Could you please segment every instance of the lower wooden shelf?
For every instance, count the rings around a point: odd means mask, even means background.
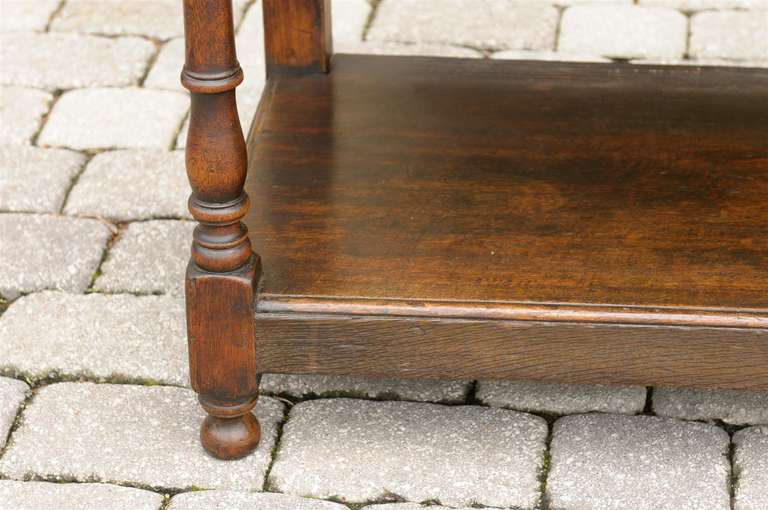
[[[426,377],[505,377],[571,382],[602,382],[768,388],[768,70],[465,60],[436,58],[336,55],[329,75],[279,77],[268,82],[249,141],[249,174],[246,190],[254,203],[246,221],[264,269],[257,306],[259,365],[263,371],[333,373]]]

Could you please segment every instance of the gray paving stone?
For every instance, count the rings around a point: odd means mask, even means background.
[[[735,446],[734,469],[737,480],[735,492],[734,510],[764,510],[768,508],[768,427],[753,427],[734,433],[733,442]]]
[[[43,482],[25,482],[5,480],[0,480],[0,500],[6,509],[23,510],[144,510],[158,510],[163,503],[163,496],[149,491],[132,488],[103,484],[90,483],[78,484],[74,483],[66,484]]]
[[[13,300],[18,294],[47,289],[57,289],[72,292],[84,292],[88,287],[101,259],[103,251],[111,234],[109,228],[99,220],[69,218],[56,216],[19,214],[0,214],[0,259],[3,263],[0,273],[0,295]]]
[[[729,446],[729,435],[723,430],[711,425],[678,421],[652,416],[634,416],[594,414],[566,416],[555,422],[551,447],[551,467],[547,484],[547,496],[552,509],[581,510],[726,510],[730,508],[730,498],[728,486],[730,467],[727,457]]]
[[[85,159],[83,155],[72,151],[56,149],[48,149],[19,145],[0,146],[0,210],[20,212],[59,212],[73,179],[81,169]]]
[[[102,273],[93,285],[96,290],[108,292],[159,293],[183,296],[186,267],[190,257],[190,249],[195,222],[167,220],[131,223],[118,239],[110,251],[102,267]]]
[[[682,13],[666,8],[611,4],[575,5],[565,10],[561,24],[558,50],[563,52],[593,54],[611,58],[681,58],[686,50],[687,20]]]
[[[204,416],[193,391],[181,388],[81,383],[61,383],[45,387],[39,391],[25,411],[22,424],[12,437],[9,447],[0,462],[0,471],[4,476],[19,479],[30,476],[81,481],[95,481],[138,484],[164,490],[185,490],[193,487],[244,490],[261,490],[275,441],[278,423],[283,417],[283,403],[266,397],[260,399],[255,412],[262,426],[262,439],[256,451],[243,459],[232,461],[220,461],[208,455],[199,443],[199,426]]]
[[[534,508],[539,498],[538,474],[542,465],[547,429],[544,419],[512,411],[473,406],[442,406],[431,404],[404,402],[379,402],[345,399],[305,401],[293,407],[283,433],[281,445],[270,475],[270,483],[279,492],[319,498],[335,497],[344,502],[367,502],[395,496],[414,502],[433,500],[452,506],[485,505],[503,507]]]
[[[113,35],[141,35],[158,39],[167,39],[183,36],[183,17],[182,4],[175,0],[67,0],[64,7],[58,14],[51,25],[51,30],[58,31]],[[238,23],[248,0],[233,0],[235,23]]]
[[[239,26],[237,32],[237,36],[235,40],[237,44],[237,60],[244,69],[253,66],[263,66],[265,61],[264,58],[264,19],[261,1],[249,9]]]
[[[386,0],[380,4],[367,36],[369,41],[432,44],[447,44],[492,50],[518,49],[539,50],[554,50],[558,13],[554,6],[539,2],[517,2],[509,0],[485,0],[480,9],[476,0]]]
[[[19,380],[2,377],[0,377],[0,452],[5,445],[8,434],[14,422],[20,407],[24,400],[29,389],[26,383]],[[2,495],[2,488],[0,488],[0,496]]]
[[[265,393],[284,395],[296,398],[321,397],[336,397],[341,396],[357,398],[401,400],[448,403],[465,403],[469,390],[469,381],[459,381],[372,379],[360,377],[340,376],[264,374],[260,384],[260,390]]]
[[[331,502],[314,499],[301,498],[296,496],[272,493],[250,493],[230,491],[206,491],[202,492],[192,492],[180,494],[172,498],[168,510],[348,510],[346,506]]]
[[[60,0],[3,0],[0,3],[2,11],[2,17],[0,17],[0,32],[33,31],[44,31],[51,17],[62,1]]]
[[[42,117],[47,113],[53,97],[50,93],[22,87],[9,86],[0,88],[0,144],[29,144],[32,138],[39,130]]]
[[[690,55],[694,58],[720,58],[744,61],[757,60],[768,61],[768,11],[751,11],[731,12],[705,12],[694,15],[691,20]]]
[[[610,60],[596,55],[558,52],[553,51],[541,52],[512,50],[493,53],[491,59],[511,60],[527,60],[550,61],[579,62],[609,62]]]
[[[71,34],[34,33],[0,35],[0,61],[3,71],[0,75],[0,84],[19,85],[50,89],[64,89],[101,86],[127,86],[137,84],[144,75],[149,60],[156,51],[152,43],[141,38],[134,37],[109,38]]]
[[[597,3],[610,3],[629,4],[638,3],[639,0],[553,0],[554,4],[562,6],[566,6],[573,5],[581,3],[588,3],[592,4]]]
[[[752,60],[748,62],[722,59],[675,59],[660,59],[638,60],[631,60],[630,63],[638,65],[671,65],[694,66],[704,67],[709,66],[742,67],[768,67],[768,59],[760,61],[758,60]]]
[[[68,214],[104,217],[122,221],[157,218],[192,218],[186,206],[191,191],[185,169],[184,153],[180,151],[140,150],[122,150],[100,153],[91,160],[69,195],[65,211]]]
[[[180,75],[183,65],[185,57],[185,43],[183,38],[175,38],[165,43],[162,47],[144,83],[144,87],[181,91],[185,91],[180,82]],[[241,51],[238,45],[238,56]]]
[[[345,52],[350,45],[354,46],[358,43],[362,41],[366,24],[371,13],[371,4],[366,0],[333,0],[331,12],[332,13],[333,43],[335,52]]]
[[[53,374],[72,377],[85,375],[100,378],[147,380],[179,385],[189,385],[188,374],[186,332],[183,300],[160,296],[108,295],[97,294],[77,295],[50,291],[26,295],[13,303],[0,319],[0,343],[5,347],[0,354],[0,366],[4,371],[33,378],[43,378]]]
[[[652,397],[653,411],[658,415],[691,420],[721,420],[726,423],[737,425],[752,424],[768,424],[768,392],[752,391],[655,388]]]
[[[57,102],[38,140],[40,145],[61,146],[77,149],[149,148],[169,149],[190,105],[186,95],[177,92],[131,88],[92,88],[67,92]]]
[[[387,55],[406,55],[449,57],[472,58],[483,58],[483,53],[477,50],[456,46],[433,44],[389,43],[374,41],[368,41],[356,44],[347,43],[345,50],[346,52],[358,54]]]
[[[263,17],[262,5],[259,3],[254,5],[249,9],[240,26],[236,38],[238,59],[244,73],[244,80],[238,89],[238,97],[241,102],[244,93],[253,94],[253,100],[258,100],[266,80]]]
[[[361,510],[452,510],[446,507],[435,505],[431,505],[425,506],[418,503],[385,503],[383,504],[376,504],[363,507]],[[469,510],[469,508],[464,508],[456,510]]]
[[[668,7],[688,12],[709,9],[768,9],[768,0],[639,0],[638,3],[642,5],[651,5]]]
[[[591,412],[634,414],[642,412],[646,398],[646,391],[645,387],[608,385],[584,385],[550,384],[504,381],[479,381],[475,397],[481,402],[492,407],[502,407],[531,412],[538,412],[561,415]]]

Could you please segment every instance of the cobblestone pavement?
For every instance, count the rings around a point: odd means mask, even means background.
[[[195,438],[201,413],[188,382],[181,282],[193,223],[184,205],[189,191],[182,160],[189,100],[177,81],[183,55],[180,0],[0,0],[0,435],[0,509],[270,509],[339,510],[377,504],[380,510],[416,510],[419,504],[562,510],[768,510],[768,393],[474,381],[379,381],[345,377],[264,376],[258,409],[264,431],[259,450],[244,460],[226,463],[207,457]],[[420,54],[487,58],[644,62],[768,67],[768,0],[334,0],[335,47],[340,52]],[[237,94],[244,126],[250,124],[264,80],[259,0],[235,0],[239,54],[247,79]]]

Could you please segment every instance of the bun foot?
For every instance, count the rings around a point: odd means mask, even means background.
[[[202,406],[208,414],[201,425],[200,436],[203,447],[209,454],[218,459],[227,460],[242,458],[255,450],[258,445],[261,434],[259,422],[251,412],[256,403],[256,398],[240,401],[230,402],[224,402],[201,396],[200,401]]]

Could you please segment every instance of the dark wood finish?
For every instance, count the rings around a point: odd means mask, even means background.
[[[201,425],[200,437],[203,447],[214,456],[221,459],[234,459],[239,458],[252,451],[257,447],[261,437],[261,429],[258,421],[251,411],[256,404],[257,397],[245,398],[238,400],[229,399],[223,402],[200,394],[199,402],[208,414]]]
[[[714,68],[483,61],[429,58],[336,55],[331,74],[273,78],[268,84],[249,149],[251,170],[246,187],[256,205],[245,218],[265,268],[258,307],[261,311],[457,317],[768,328],[768,225],[765,201],[768,191],[768,71]]]
[[[245,220],[266,266],[256,312],[260,372],[308,373],[414,377],[506,378],[583,383],[618,383],[768,389],[768,225],[765,202],[768,191],[768,71],[740,69],[477,61],[405,57],[335,56],[330,76],[274,77],[268,83],[250,140],[251,171],[246,187],[257,203]]]
[[[236,109],[235,88],[244,78],[235,54],[231,0],[184,0],[184,11],[186,42],[186,62],[182,75],[182,83],[191,93],[191,113],[186,155],[187,171],[193,192],[189,202],[189,209],[199,224],[195,230],[191,258],[186,277],[187,320],[191,383],[208,415],[201,427],[201,440],[207,451],[218,458],[239,458],[252,451],[259,441],[259,427],[250,411],[256,403],[258,386],[254,324],[252,314],[256,284],[260,270],[259,260],[252,252],[246,229],[241,220],[250,205],[242,186],[246,175],[246,148]]]
[[[375,377],[487,379],[531,380],[554,383],[615,383],[658,386],[678,386],[768,390],[768,329],[680,327],[499,320],[438,319],[384,316],[361,316],[283,313],[257,313],[260,372],[273,373],[306,373],[330,375],[363,375]]]
[[[328,71],[332,48],[331,21],[331,0],[263,0],[263,8],[265,31],[265,43],[267,72],[268,76],[281,73],[296,74]]]

